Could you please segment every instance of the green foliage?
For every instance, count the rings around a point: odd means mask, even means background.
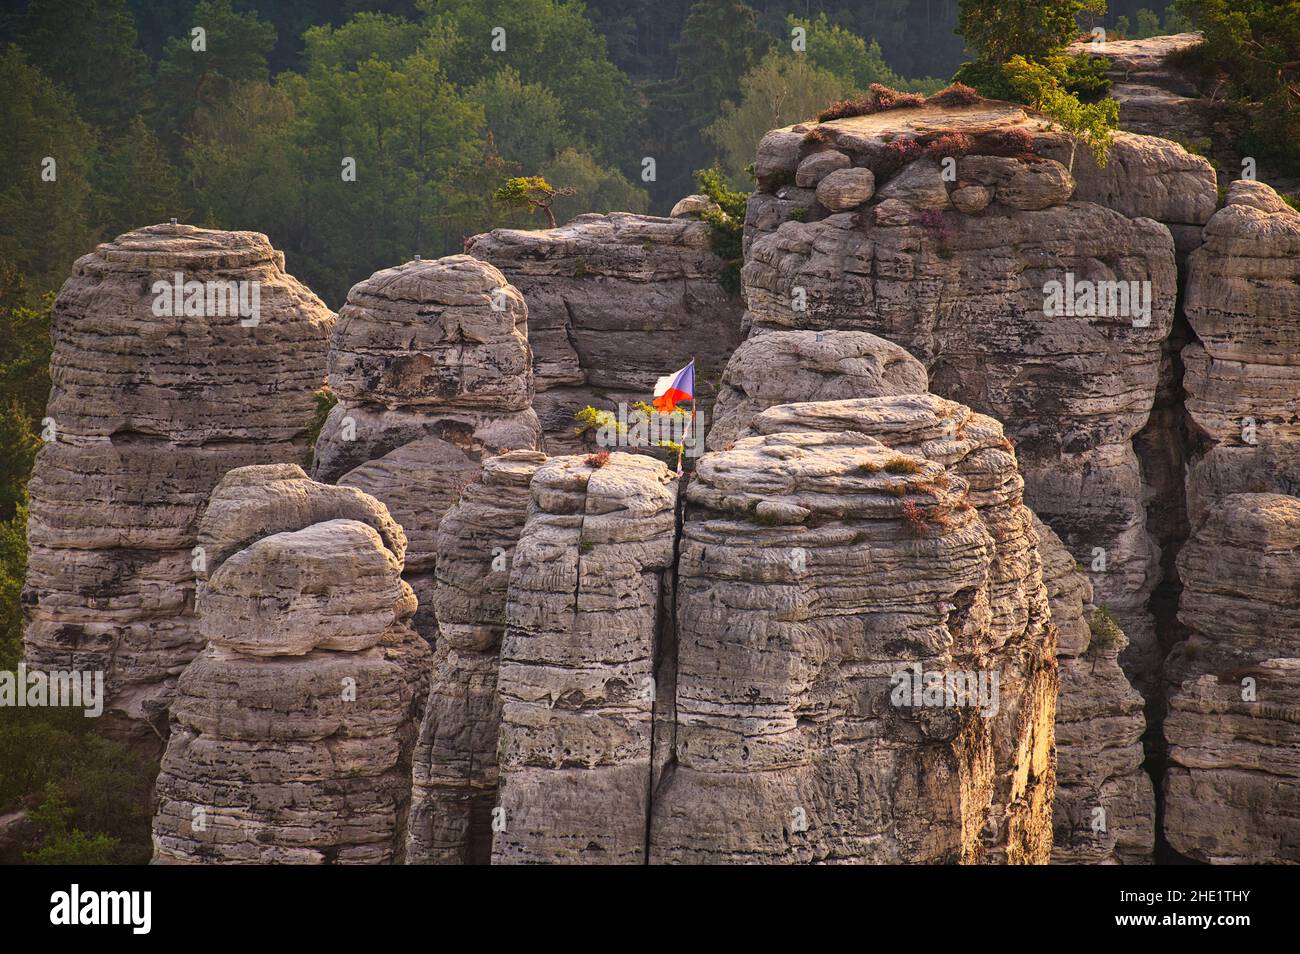
[[[1088,149],[1098,167],[1104,167],[1108,164],[1109,151],[1119,120],[1119,104],[1116,100],[1107,98],[1096,103],[1084,104],[1071,94],[1057,87],[1052,87],[1047,90],[1040,109],[1066,132],[1071,141],[1071,149],[1069,167],[1072,172],[1077,146],[1081,143]]]
[[[1087,618],[1091,638],[1085,654],[1090,658],[1095,658],[1105,653],[1118,652],[1128,645],[1128,640],[1113,613],[1106,606],[1098,606]]]
[[[646,212],[650,198],[645,191],[635,186],[614,168],[600,165],[589,155],[567,146],[540,168],[541,175],[556,186],[557,194],[552,207],[558,221],[565,222],[584,212],[608,212],[613,211]]]
[[[0,258],[11,264],[37,290],[55,289],[66,277],[72,262],[91,248],[96,232],[90,227],[89,204],[97,135],[78,115],[74,98],[43,75],[20,48],[0,48],[0,130],[0,164],[7,172],[0,184]],[[44,181],[41,176],[46,156],[54,160],[55,181]]]
[[[717,130],[706,138],[704,131],[740,105],[745,96],[741,81],[763,58],[772,40],[758,26],[756,12],[740,0],[703,0],[692,5],[672,50],[674,62],[671,78],[646,88],[650,103],[641,155],[659,156],[658,182],[650,185],[656,199],[669,204],[691,189],[692,170],[712,164],[717,154],[710,144],[717,143]],[[722,147],[730,167],[735,167],[727,146]],[[745,141],[751,157],[756,139]],[[750,100],[766,98],[758,92],[750,92]],[[770,84],[770,79],[755,81],[760,85]],[[751,103],[748,112],[758,109]]]
[[[626,433],[627,427],[618,421],[617,417],[613,412],[596,408],[589,405],[575,413],[574,418],[578,423],[574,433],[580,436],[603,429],[609,429],[621,434]]]
[[[102,857],[106,850],[114,863],[146,863],[150,855],[150,793],[157,766],[128,748],[95,732],[95,720],[86,718],[79,709],[49,707],[5,708],[0,730],[0,813],[25,805],[34,806],[37,813],[44,811],[44,842],[33,861],[49,864],[78,852],[80,857]],[[57,799],[50,799],[51,785],[57,790]]]
[[[195,40],[189,29],[168,41],[158,67],[157,92],[161,126],[173,135],[172,144],[178,147],[183,136],[192,130],[197,117],[208,111],[220,109],[235,87],[245,82],[265,82],[268,76],[267,57],[276,42],[276,29],[253,12],[236,12],[230,0],[198,0],[191,18],[192,26],[204,29],[204,51],[193,49]]]
[[[338,395],[325,385],[316,391],[313,397],[314,406],[313,415],[307,434],[307,445],[304,466],[311,466],[315,447],[330,412],[338,402]]]
[[[510,67],[506,67],[479,81],[467,90],[467,97],[483,109],[487,129],[499,155],[518,171],[540,169],[574,142],[575,136],[565,117],[564,105],[552,91],[543,85],[523,83],[517,71]]]
[[[71,826],[76,811],[70,806],[57,785],[52,782],[46,785],[42,802],[30,812],[30,818],[42,832],[42,843],[36,850],[26,853],[25,858],[29,863],[40,865],[72,864],[79,865],[105,865],[111,863],[118,845],[118,839],[101,833],[88,835]]]
[[[100,128],[113,136],[126,132],[137,112],[150,107],[150,61],[136,46],[137,30],[126,0],[38,0],[31,2],[17,24],[18,42],[44,74],[73,96],[80,115],[94,120]],[[6,96],[15,92],[6,86]]]
[[[746,164],[752,160],[758,141],[771,129],[792,124],[809,118],[826,102],[844,95],[853,89],[852,80],[819,68],[808,57],[773,51],[740,80],[740,99],[738,103],[724,103],[719,117],[704,130],[704,135],[717,146],[723,167],[734,184],[742,181]]]
[[[1176,8],[1171,6],[1165,10],[1163,25],[1159,13],[1147,8],[1140,8],[1135,12],[1136,27],[1132,26],[1128,16],[1120,16],[1116,18],[1114,29],[1110,31],[1116,39],[1143,39],[1163,35],[1171,35],[1191,31],[1193,27],[1191,20]]]
[[[1219,98],[1227,97],[1243,109],[1246,130],[1237,147],[1243,154],[1253,156],[1273,176],[1300,176],[1300,8],[1294,0],[1178,0],[1176,10],[1192,19],[1205,36],[1204,44],[1189,55],[1204,75],[1204,89]]]
[[[712,248],[715,254],[724,261],[725,266],[719,277],[719,282],[730,294],[738,294],[740,290],[740,270],[743,263],[743,232],[748,194],[729,188],[718,166],[708,169],[698,170],[695,175],[700,192],[710,198],[718,205],[719,209],[706,211],[701,217],[712,226]]]
[[[551,205],[558,196],[573,195],[576,191],[571,187],[554,187],[544,177],[536,176],[511,178],[494,191],[492,200],[504,206],[532,211],[539,210],[545,212],[550,228],[556,227],[556,219]]]
[[[1106,0],[960,0],[958,30],[979,63],[999,65],[1018,55],[1032,61],[1042,61],[1067,46],[1079,32],[1077,17],[1084,12],[1104,13]]]

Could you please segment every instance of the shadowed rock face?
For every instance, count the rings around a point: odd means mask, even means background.
[[[497,689],[501,642],[506,623],[507,588],[516,548],[528,512],[530,481],[547,456],[536,451],[516,451],[484,461],[481,478],[467,487],[458,502],[442,518],[438,531],[436,584],[433,599],[439,634],[433,653],[430,692],[413,759],[413,790],[407,863],[486,864],[491,858],[492,810],[497,804],[497,749],[501,708]]]
[[[200,529],[200,544],[210,555],[197,598],[197,613],[209,646],[181,674],[172,711],[172,730],[157,783],[154,828],[155,863],[391,863],[402,859],[410,789],[410,753],[427,681],[427,647],[409,625],[416,601],[401,576],[405,537],[379,502],[355,490],[315,483],[295,464],[234,469],[219,483]]]
[[[1124,642],[1122,631],[1106,629],[1105,619],[1092,603],[1092,586],[1050,528],[1035,518],[1045,583],[1058,636],[1057,651],[1061,681],[1055,725],[1057,753],[1057,786],[1053,809],[1054,840],[1051,860],[1055,864],[1151,863],[1154,844],[1154,797],[1150,779],[1144,771],[1141,738],[1146,726],[1141,696],[1132,688],[1116,661]]]
[[[674,557],[676,479],[661,462],[641,455],[613,453],[604,462],[579,456],[552,458],[532,478],[528,518],[514,554],[499,675],[501,707],[499,804],[503,821],[493,843],[493,863],[645,863],[653,750],[654,670],[664,593]]]
[[[1192,635],[1174,649],[1166,665],[1171,688],[1165,734],[1170,747],[1165,789],[1165,831],[1173,848],[1190,858],[1211,863],[1300,862],[1300,762],[1296,756],[1300,727],[1300,501],[1296,497],[1273,494],[1231,494],[1218,499],[1179,557],[1185,587],[1179,617]]]
[[[25,657],[32,668],[104,670],[109,694],[108,726],[146,749],[155,748],[158,738],[145,722],[161,725],[175,679],[203,645],[194,614],[194,553],[199,513],[224,472],[243,465],[302,460],[313,412],[313,394],[322,382],[333,315],[315,295],[285,272],[283,257],[261,233],[217,231],[159,224],[122,235],[79,259],[53,306],[52,392],[47,410],[55,437],[41,449],[30,484],[29,557],[25,598]]]
[[[717,391],[717,378],[740,338],[741,303],[718,283],[725,264],[713,253],[711,225],[698,220],[614,213],[581,215],[558,229],[531,231],[500,229],[470,239],[470,252],[500,269],[527,301],[537,394],[535,401],[551,453],[571,453],[583,448],[575,432],[574,413],[588,405],[612,409],[620,402],[647,401],[657,378],[696,360],[700,410],[707,413]]]
[[[730,450],[705,455],[688,490],[678,569],[676,684],[672,757],[655,791],[651,830],[652,861],[698,861],[1043,863],[1051,849],[1052,731],[1056,689],[1053,637],[1032,528],[1014,458],[996,422],[929,394],[778,406],[762,412]],[[913,669],[997,679],[998,697],[971,705],[910,705],[900,677]]]
[[[407,534],[406,577],[421,599],[416,628],[430,641],[434,636],[432,605],[438,521],[466,485],[478,477],[482,457],[510,448],[537,449],[542,441],[539,424],[531,405],[533,391],[527,308],[520,293],[492,266],[462,254],[433,261],[414,261],[376,273],[351,289],[331,342],[328,381],[341,400],[328,417],[316,446],[313,474],[319,479],[361,489],[383,501]]]
[[[1162,140],[1120,134],[1104,171],[1081,149],[1069,169],[1069,142],[1019,106],[990,102],[962,108],[923,107],[773,131],[759,144],[760,190],[751,198],[748,255],[742,276],[753,329],[853,330],[874,333],[906,348],[928,367],[931,388],[1002,420],[1016,443],[1028,501],[1079,559],[1091,565],[1098,550],[1105,550],[1105,570],[1094,579],[1099,599],[1115,609],[1132,641],[1124,663],[1144,686],[1155,686],[1161,656],[1146,604],[1160,576],[1159,550],[1148,532],[1143,468],[1132,443],[1151,415],[1169,357],[1163,345],[1172,328],[1177,282],[1172,227],[1203,225],[1215,207],[1214,177],[1209,164]],[[786,182],[809,157],[833,150],[875,173],[876,193],[855,210],[835,212],[806,197],[802,222],[793,221]],[[930,146],[958,133],[967,139],[946,170]],[[1092,315],[1067,288],[1109,282]],[[1172,487],[1177,474],[1147,477]],[[1124,303],[1120,292],[1142,296]]]

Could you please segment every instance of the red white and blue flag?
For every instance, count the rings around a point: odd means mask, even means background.
[[[653,407],[661,413],[666,414],[672,413],[680,401],[693,401],[695,370],[694,359],[687,366],[673,374],[658,378],[654,390]]]

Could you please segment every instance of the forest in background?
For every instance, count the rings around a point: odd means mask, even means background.
[[[1067,34],[1103,23],[1117,36],[1147,36],[1204,26],[1209,36],[1206,75],[1222,65],[1233,74],[1226,94],[1256,104],[1300,166],[1292,77],[1270,79],[1273,61],[1300,60],[1300,21],[1294,0],[1110,0],[975,0],[841,0],[776,3],[763,0],[206,0],[31,0],[0,13],[0,158],[11,173],[0,187],[0,609],[0,669],[14,669],[21,651],[21,589],[25,563],[26,482],[38,447],[48,381],[50,303],[76,258],[118,233],[173,218],[201,226],[262,231],[286,254],[287,269],[337,309],[351,285],[383,266],[462,251],[466,237],[499,226],[543,227],[537,215],[494,202],[493,191],[511,176],[539,176],[574,194],[557,197],[553,209],[561,223],[582,211],[668,211],[679,197],[697,191],[695,172],[715,166],[733,188],[747,192],[754,145],[767,129],[809,118],[832,102],[862,95],[874,84],[930,93],[945,85],[958,69],[999,73],[1004,57],[957,33],[959,14],[1021,17],[1024,24],[1048,8]],[[86,731],[85,721],[26,710],[0,724],[0,815],[42,791],[38,819],[50,836],[42,860],[141,860],[148,844],[118,842],[103,832],[139,831],[147,778],[125,753]],[[790,51],[795,26],[807,31],[806,53]],[[42,179],[45,157],[55,158],[56,178]],[[491,48],[496,27],[504,28],[505,49]],[[196,51],[192,28],[204,30],[204,50]],[[356,163],[353,180],[342,174],[347,158]]]

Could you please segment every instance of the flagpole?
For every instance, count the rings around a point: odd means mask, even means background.
[[[693,439],[697,422],[696,415],[698,386],[697,375],[698,370],[695,364],[695,356],[693,355],[691,359],[692,377],[692,414],[689,428],[689,432]],[[685,449],[685,438],[682,443],[682,450],[679,454],[678,472],[679,478],[683,472],[682,459]]]

